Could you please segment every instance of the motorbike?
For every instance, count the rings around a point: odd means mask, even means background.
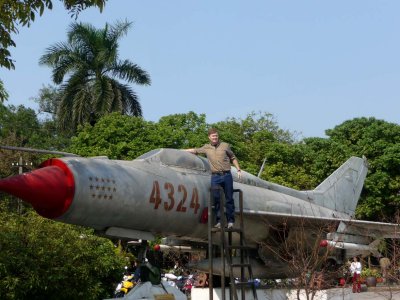
[[[117,286],[114,294],[114,298],[121,298],[125,296],[136,284],[136,283],[134,280],[134,275],[130,274],[132,275],[124,275],[123,279]]]
[[[182,288],[180,290],[187,296],[189,296],[191,293],[192,288],[194,285],[195,280],[194,279],[193,275],[189,275],[189,276],[185,278],[184,284]]]
[[[175,276],[174,274],[168,273],[163,275],[164,281],[166,281],[170,286],[174,286],[182,292],[187,296],[191,293],[191,290],[194,284],[194,279],[193,275],[183,276]]]

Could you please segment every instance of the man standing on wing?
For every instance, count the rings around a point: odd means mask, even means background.
[[[238,178],[241,179],[241,170],[237,159],[227,143],[220,141],[219,138],[218,131],[214,128],[210,128],[208,132],[208,136],[210,143],[205,145],[200,148],[186,149],[186,151],[196,154],[205,154],[211,166],[211,170],[212,174],[211,179],[211,187],[213,192],[216,220],[217,224],[214,227],[221,228],[220,219],[220,191],[219,187],[223,188],[225,196],[226,208],[226,216],[228,224],[228,228],[232,228],[235,221],[235,217],[234,215],[235,209],[233,197],[233,180],[231,172],[231,162],[237,169]]]

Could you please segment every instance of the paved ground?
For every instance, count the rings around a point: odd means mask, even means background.
[[[353,299],[367,300],[378,299],[387,299],[400,300],[400,287],[398,286],[387,287],[383,286],[379,286],[375,288],[367,288],[366,286],[362,286],[362,293],[352,293],[351,288],[339,288],[331,289],[327,291],[327,299],[335,300],[344,299],[348,300]]]
[[[363,284],[361,293],[352,293],[352,289],[350,287],[329,289],[320,291],[314,296],[314,300],[364,300],[387,299],[400,300],[400,286],[393,286],[389,288],[384,286],[379,286],[375,288],[368,288]],[[262,289],[257,290],[258,300],[297,300],[297,290],[272,289]],[[208,288],[200,289],[197,288],[192,290],[192,295],[191,300],[204,300],[209,299],[209,293]],[[220,300],[220,289],[215,289],[214,292],[213,300]],[[250,292],[246,292],[246,299],[252,299],[253,297]],[[307,300],[306,294],[300,294],[300,300]],[[226,296],[228,300],[229,298],[228,290]]]

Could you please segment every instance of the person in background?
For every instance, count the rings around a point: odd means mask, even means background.
[[[353,257],[353,261],[350,266],[350,270],[352,277],[353,287],[352,289],[353,293],[359,293],[361,292],[361,288],[360,275],[362,270],[362,266],[359,257]]]
[[[200,148],[186,149],[185,151],[195,154],[205,154],[210,164],[212,173],[211,180],[211,188],[213,192],[214,203],[216,219],[216,228],[221,228],[220,217],[220,186],[224,191],[225,197],[226,217],[228,224],[227,228],[233,228],[235,220],[234,214],[235,210],[233,195],[233,180],[231,172],[231,163],[235,166],[237,170],[238,178],[241,179],[241,170],[237,159],[230,147],[230,145],[219,140],[218,131],[214,128],[210,128],[208,132],[208,136],[210,143],[205,145]]]
[[[140,277],[140,261],[137,259],[135,259],[134,264],[134,281],[137,282],[139,281]]]
[[[388,270],[390,267],[390,263],[391,265],[390,259],[386,257],[381,257],[379,261],[379,264],[381,268],[382,275],[385,281],[388,279]]]

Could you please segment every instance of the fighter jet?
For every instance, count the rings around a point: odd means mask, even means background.
[[[206,159],[181,150],[171,149],[155,149],[131,161],[111,160],[106,157],[83,158],[71,156],[46,160],[36,170],[16,176],[0,180],[0,190],[13,195],[31,204],[41,216],[62,222],[90,227],[100,234],[111,237],[151,240],[156,236],[162,236],[179,243],[206,244],[208,239],[207,212],[210,194],[210,165]],[[299,230],[306,232],[308,244],[320,238],[316,233],[317,228],[326,228],[321,245],[337,248],[342,255],[332,258],[340,261],[354,254],[375,253],[378,240],[396,235],[397,225],[393,224],[354,220],[354,214],[367,172],[366,158],[351,157],[331,175],[313,190],[300,191],[269,182],[244,171],[239,181],[235,167],[231,169],[234,179],[234,188],[242,190],[244,199],[243,210],[244,228],[248,246],[253,249],[252,261],[254,278],[283,278],[288,276],[287,263],[273,255],[286,240],[296,239]],[[206,269],[207,262],[198,263],[198,269]],[[234,195],[235,205],[238,209],[238,196]]]

